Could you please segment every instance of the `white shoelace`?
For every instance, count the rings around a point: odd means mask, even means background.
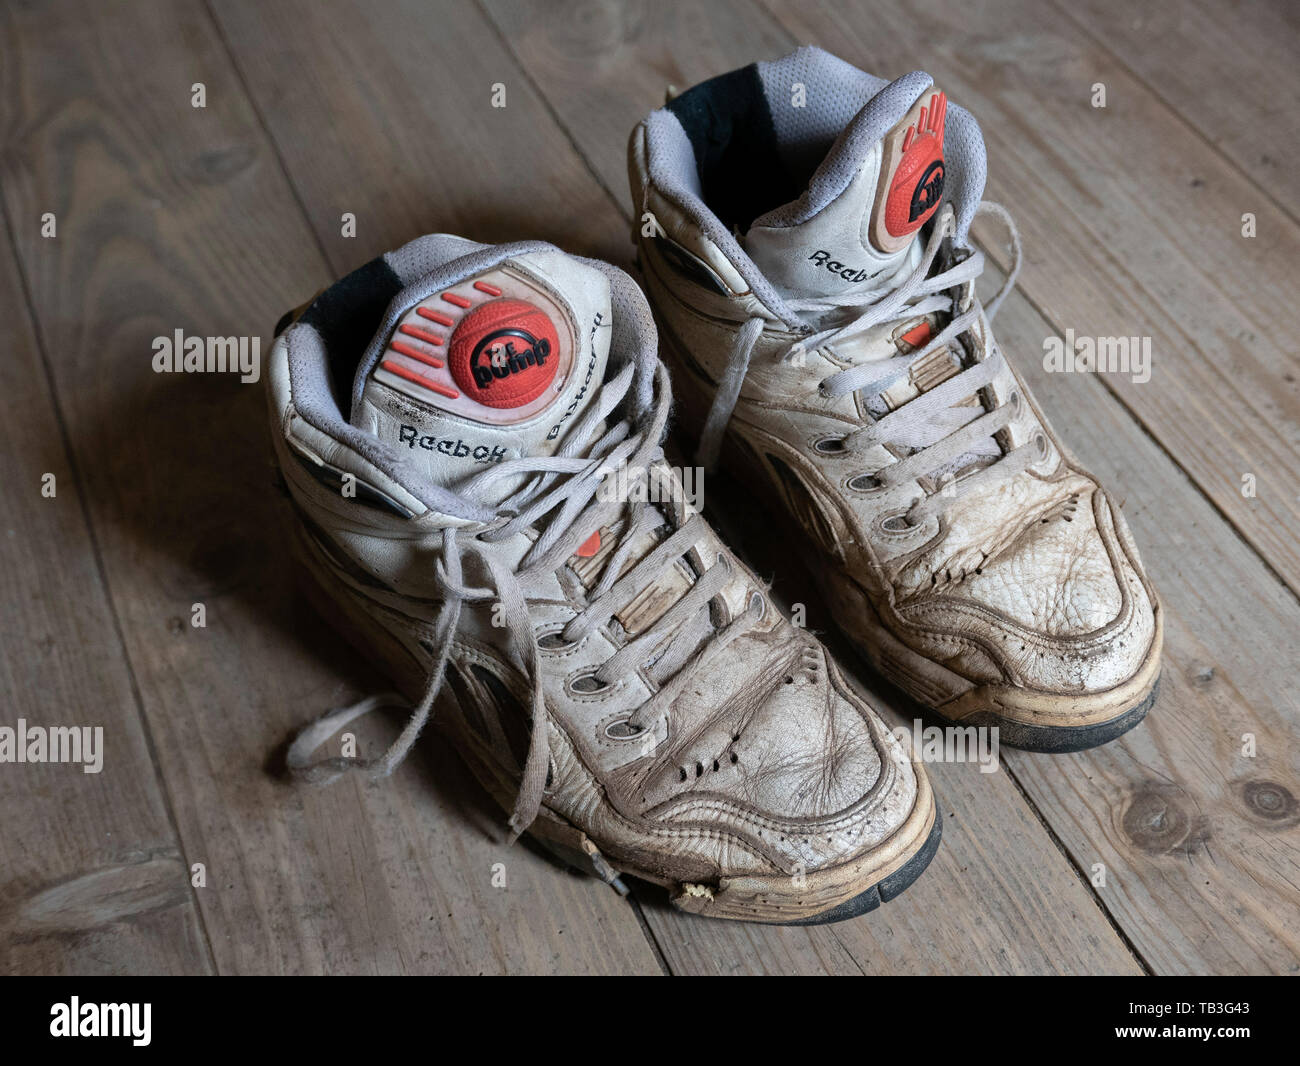
[[[986,479],[1023,469],[1037,457],[1035,445],[1025,444],[1006,454],[992,437],[1016,416],[1016,409],[1006,402],[993,409],[956,405],[991,385],[1005,367],[1000,350],[995,352],[873,421],[867,422],[842,437],[842,449],[860,453],[876,444],[891,443],[911,450],[910,454],[871,474],[882,490],[933,472],[968,454],[990,456],[991,464],[963,477],[941,496],[923,496],[905,513],[909,525],[920,524],[928,514],[980,487]],[[900,284],[833,297],[788,301],[794,311],[822,316],[839,311],[847,312],[840,322],[800,338],[780,357],[784,359],[859,335],[882,323],[909,321],[935,311],[950,316],[946,326],[915,351],[861,364],[834,373],[819,384],[824,396],[838,397],[857,392],[874,397],[908,378],[913,365],[954,342],[978,321],[979,307],[975,301],[964,311],[952,293],[983,274],[985,255],[977,250],[952,267],[931,276],[930,272],[945,238],[953,232],[952,208],[945,205],[915,269]],[[754,316],[740,327],[701,435],[698,460],[706,468],[713,467],[766,319]],[[990,323],[1014,284],[1021,265],[1021,245],[1014,221],[1002,205],[985,200],[975,212],[995,214],[1008,229],[1012,245],[1012,266],[999,289],[983,309]]]
[[[301,729],[291,744],[285,761],[295,778],[323,784],[353,770],[378,778],[389,775],[409,752],[428,719],[443,682],[464,604],[500,603],[511,645],[531,683],[531,738],[512,818],[512,841],[528,828],[540,810],[550,765],[550,749],[537,638],[528,611],[529,581],[556,571],[594,531],[621,523],[621,535],[583,609],[557,634],[562,643],[576,643],[608,621],[700,540],[703,519],[690,511],[675,478],[658,483],[659,496],[629,493],[633,500],[600,500],[596,493],[606,473],[620,469],[654,471],[663,457],[660,441],[669,412],[667,371],[660,365],[654,372],[655,394],[648,423],[634,433],[626,419],[607,427],[596,442],[586,445],[625,398],[633,381],[634,368],[630,365],[609,381],[575,426],[557,455],[506,460],[466,481],[459,491],[468,503],[494,482],[532,474],[531,482],[499,507],[498,520],[474,536],[447,526],[435,577],[444,597],[434,622],[435,663],[425,692],[398,738],[381,757],[371,759],[336,757],[310,761],[312,752],[351,721],[387,705],[410,706],[393,695],[377,696],[329,712]],[[731,575],[730,563],[720,558],[704,568],[687,591],[655,623],[631,639],[590,675],[593,692],[641,669],[658,688],[627,720],[635,734],[654,727],[692,673],[681,668],[692,659],[701,667],[763,615],[764,602],[756,593],[745,611],[715,632],[708,605]],[[509,538],[533,527],[542,531],[514,571],[482,545]],[[680,525],[626,572],[620,573],[640,536],[670,523],[666,510],[685,516]],[[489,587],[471,588],[464,584],[464,563],[476,556],[489,576]],[[674,494],[663,510],[645,499],[662,499],[665,488]]]

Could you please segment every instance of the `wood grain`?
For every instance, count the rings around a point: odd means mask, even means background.
[[[1104,905],[1154,973],[1300,973],[1300,799],[1300,698],[1293,679],[1300,656],[1300,603],[1223,521],[1210,504],[1092,376],[1047,374],[1031,359],[1017,362],[1040,403],[1072,447],[1120,499],[1166,613],[1164,666],[1158,702],[1141,727],[1106,747],[1066,757],[1008,753],[1008,765],[1082,870],[1106,867],[1106,886],[1097,891]],[[997,320],[998,341],[1010,352],[1021,351],[1051,328],[1018,297],[1009,301]],[[1255,738],[1256,755],[1243,755],[1247,735]]]
[[[0,974],[208,973],[212,965],[189,884],[188,870],[150,754],[137,703],[85,520],[82,486],[70,466],[5,226],[0,226],[0,454],[5,500],[4,534],[0,541],[0,600],[5,606],[0,643],[0,726],[17,731],[20,719],[30,727],[85,727],[102,730],[101,771],[88,774],[75,763],[0,763]],[[54,475],[54,497],[41,494],[45,474]],[[42,247],[43,255],[58,256],[55,240]]]
[[[568,877],[529,850],[503,848],[501,822],[433,736],[388,787],[349,784],[313,792],[290,788],[274,777],[271,753],[301,721],[382,684],[300,603],[289,581],[260,387],[213,375],[155,375],[151,339],[179,328],[199,337],[259,334],[331,276],[206,9],[197,3],[85,6],[69,4],[6,8],[4,128],[13,132],[4,158],[3,189],[78,465],[88,472],[86,492],[109,583],[189,860],[207,864],[208,886],[197,893],[218,969],[224,972],[658,972],[658,963],[633,913],[603,885]],[[324,55],[332,18],[322,15],[294,27],[304,52]],[[60,241],[51,249],[36,236],[39,214],[48,207],[60,214]],[[192,83],[207,85],[207,108],[191,108]],[[191,605],[206,605],[207,628],[190,627]],[[390,184],[371,186],[364,202],[385,203]],[[506,886],[493,888],[493,863],[505,863]],[[116,708],[119,692],[90,690]]]
[[[86,7],[69,1],[0,10],[0,348],[0,448],[9,496],[0,580],[6,619],[0,667],[9,718],[104,724],[108,756],[101,776],[62,766],[0,766],[0,972],[203,972],[712,973],[1300,973],[1300,699],[1293,678],[1299,656],[1300,367],[1286,321],[1300,249],[1295,190],[1295,15],[1278,3],[1240,4],[1226,18],[1204,0],[1132,13],[1112,1],[965,3],[960,21],[938,0],[843,3],[482,0],[479,6],[186,0]],[[1102,750],[1062,758],[1006,752],[996,775],[963,764],[932,767],[946,830],[933,866],[906,894],[869,916],[829,928],[785,929],[691,919],[645,888],[637,911],[596,882],[567,875],[530,847],[501,844],[501,817],[441,739],[430,735],[389,783],[300,791],[280,781],[274,750],[303,719],[386,685],[299,600],[289,581],[260,388],[215,376],[153,375],[154,336],[257,334],[338,273],[426,231],[449,231],[492,242],[533,236],[629,265],[625,138],[665,93],[810,40],[886,76],[921,66],[979,118],[990,147],[991,195],[1013,207],[1029,253],[1020,290],[1001,311],[997,334],[1065,439],[1121,498],[1169,617],[1161,699],[1142,728]],[[709,486],[710,510],[724,532],[820,630],[830,626],[808,578],[770,538],[760,509],[724,484]],[[1150,383],[1042,371],[1042,342],[1071,326],[1080,334],[1151,334],[1157,367]],[[831,648],[894,722],[911,718],[829,631]],[[56,500],[38,495],[43,471],[59,474]],[[38,235],[43,211],[57,213],[58,239]],[[1107,84],[1108,108],[1087,106],[1093,82]],[[190,889],[189,863],[205,863],[208,886]],[[1245,210],[1257,213],[1259,237],[1239,238]],[[192,83],[206,84],[208,107],[190,107]],[[1243,472],[1258,477],[1258,497],[1240,496]],[[193,603],[206,605],[207,628],[189,625]],[[340,234],[343,212],[357,215],[356,238]]]
[[[516,65],[473,5],[432,7],[419,0],[399,0],[381,5],[336,4],[326,13],[306,0],[267,5],[239,0],[217,0],[213,9],[333,268],[339,271],[429,232],[448,232],[490,243],[524,238],[562,240],[569,251],[608,259],[626,247],[626,235],[605,224],[616,216],[532,88],[529,71]],[[342,238],[339,218],[344,211],[357,214],[357,238]],[[505,107],[492,106],[496,85],[503,87]]]
[[[1119,57],[1150,91],[1215,147],[1250,181],[1294,219],[1300,218],[1300,81],[1293,70],[1300,48],[1300,10],[1288,0],[1235,0],[1227,5],[1217,0],[1180,0],[1176,3],[1137,5],[1120,0],[1056,0],[1055,6]]]

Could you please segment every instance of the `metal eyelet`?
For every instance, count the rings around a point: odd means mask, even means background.
[[[814,450],[823,455],[840,455],[844,454],[848,451],[844,438],[828,437],[817,440],[814,444]]]

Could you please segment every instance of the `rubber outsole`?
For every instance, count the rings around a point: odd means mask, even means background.
[[[1160,681],[1158,677],[1147,696],[1138,704],[1116,717],[1093,725],[1071,727],[1057,726],[1035,726],[1003,717],[992,712],[971,715],[959,721],[946,718],[938,711],[931,712],[937,717],[958,726],[995,727],[999,730],[999,743],[1008,747],[1031,752],[1053,754],[1073,753],[1098,747],[1118,738],[1141,723],[1155,702],[1159,691]]]
[[[789,925],[805,926],[837,923],[869,913],[901,894],[926,870],[940,846],[942,835],[942,811],[932,791],[933,823],[924,841],[902,866],[862,892],[823,912],[786,920],[765,920],[755,917],[695,912],[697,916],[721,921],[780,926]],[[582,852],[530,831],[526,835],[530,842],[539,846],[563,867],[578,875],[595,877],[606,882],[624,897],[637,894],[628,885],[645,886],[654,892],[671,890],[665,883],[650,880],[632,870],[617,871],[592,847]]]
[[[1149,692],[1141,701],[1118,716],[1091,725],[1071,727],[1057,726],[1035,726],[991,712],[978,712],[959,719],[950,717],[908,692],[879,668],[865,651],[841,629],[845,644],[879,683],[877,687],[886,691],[899,706],[900,711],[914,716],[929,724],[962,728],[969,727],[997,728],[999,746],[1036,753],[1051,754],[1068,754],[1096,748],[1116,739],[1137,727],[1154,705],[1159,693],[1161,677],[1158,675]]]
[[[899,869],[858,895],[823,913],[786,922],[763,922],[755,924],[802,926],[831,924],[851,919],[876,910],[883,903],[894,899],[914,883],[926,869],[937,852],[942,837],[942,814],[936,803],[934,825],[920,849]]]
[[[805,926],[831,924],[851,919],[876,910],[882,903],[895,899],[920,877],[938,851],[942,835],[942,814],[936,803],[934,824],[924,843],[903,866],[863,892],[820,914],[784,921],[748,920],[746,924],[789,926]],[[581,876],[593,876],[610,884],[623,897],[633,894],[620,876],[611,877],[592,867],[589,859],[530,833],[528,838],[543,849],[564,867]],[[635,884],[659,888],[663,887],[631,875]],[[728,917],[702,915],[720,921],[734,922],[745,920]]]

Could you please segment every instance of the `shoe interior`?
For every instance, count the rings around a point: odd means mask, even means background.
[[[681,139],[676,138],[663,162],[689,183],[693,175],[697,194],[728,228],[744,231],[758,217],[799,197],[843,130],[867,102],[888,84],[819,49],[804,48],[777,61],[753,64],[702,82],[673,99],[665,108],[679,122],[691,157],[683,158]]]
[[[739,239],[756,221],[765,226],[794,226],[810,219],[835,199],[861,168],[864,159],[932,81],[919,71],[890,82],[866,73],[820,49],[806,46],[778,60],[753,64],[698,84],[648,116],[644,124],[647,172],[652,186],[677,206],[734,265],[759,299],[793,326],[799,321],[742,247]],[[983,193],[986,175],[986,152],[978,125],[971,113],[949,103],[944,148],[947,176],[945,198],[954,206],[957,245],[967,245],[969,227]]]
[[[402,288],[401,280],[381,256],[370,261],[321,291],[297,320],[312,326],[319,345],[321,359],[318,364],[325,377],[325,386],[339,413],[348,404],[347,394],[361,358],[378,327],[391,300]],[[274,336],[279,337],[295,320],[295,311],[289,311],[277,323]]]
[[[289,340],[296,389],[301,384],[310,386],[319,413],[331,420],[349,421],[354,400],[354,387],[362,361],[398,294],[424,276],[444,268],[465,255],[484,252],[490,247],[447,234],[434,234],[416,239],[399,249],[369,261],[320,292],[295,322],[291,311],[280,320],[274,333],[278,338],[291,324],[309,326],[308,330],[297,330]]]

